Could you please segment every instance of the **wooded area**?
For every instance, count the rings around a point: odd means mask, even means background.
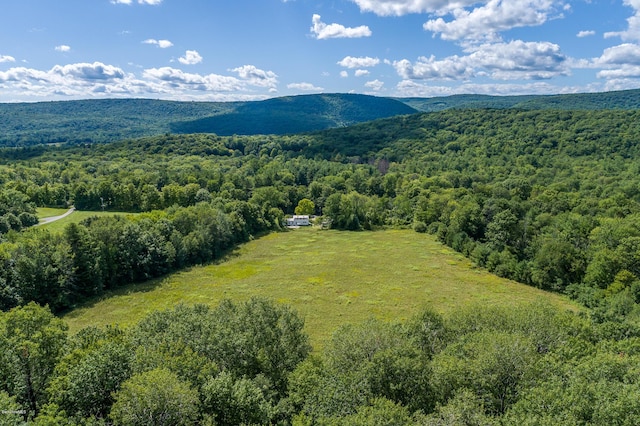
[[[18,407],[31,417],[102,421],[136,425],[134,404],[155,403],[166,396],[152,393],[167,388],[183,399],[172,418],[217,423],[370,424],[372,418],[396,419],[399,424],[480,424],[613,424],[636,424],[639,413],[636,370],[640,321],[640,118],[638,110],[550,110],[470,109],[395,117],[332,130],[283,136],[164,135],[100,145],[6,149],[0,152],[0,308],[0,347],[8,348],[0,375],[0,407]],[[292,214],[304,199],[336,229],[359,231],[403,226],[437,235],[440,240],[496,274],[551,291],[568,294],[589,308],[584,314],[566,314],[542,307],[519,313],[478,308],[444,318],[428,310],[402,326],[374,322],[344,327],[324,351],[310,356],[300,320],[286,308],[262,300],[239,306],[227,301],[211,313],[203,307],[185,307],[152,315],[131,330],[87,330],[69,338],[62,323],[52,316],[116,287],[142,281],[188,266],[218,259],[228,249],[261,233],[280,230],[285,214]],[[32,228],[36,206],[72,206],[81,210],[143,212],[136,216],[92,218],[58,233]],[[100,368],[112,368],[113,382],[99,383]],[[105,388],[79,390],[90,382]],[[260,325],[237,331],[238,323]]]

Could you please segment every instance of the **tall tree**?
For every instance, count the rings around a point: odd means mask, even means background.
[[[67,337],[67,326],[63,321],[53,316],[49,309],[41,307],[32,302],[22,307],[15,308],[6,313],[0,315],[0,388],[14,395],[25,411],[25,418],[31,418],[37,416],[39,409],[47,401],[46,389],[55,367],[62,354]]]

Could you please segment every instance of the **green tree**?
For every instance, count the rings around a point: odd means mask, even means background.
[[[173,373],[165,369],[160,368],[135,375],[123,383],[121,388],[115,395],[116,401],[111,410],[110,416],[115,425],[136,426],[190,425],[195,423],[198,417],[198,392],[187,383],[181,380]]]
[[[66,241],[70,246],[73,265],[73,279],[77,288],[78,296],[90,297],[101,294],[104,284],[102,275],[100,254],[98,244],[91,237],[86,227],[75,223],[69,223],[64,230],[64,236]]]
[[[482,400],[470,390],[463,389],[448,401],[446,405],[437,407],[433,413],[427,416],[421,424],[425,426],[484,426],[499,425],[498,421],[486,415]]]
[[[503,414],[511,404],[517,401],[523,385],[529,377],[539,355],[531,340],[519,334],[510,333],[485,332],[481,331],[462,336],[458,341],[447,346],[447,348],[433,358],[433,382],[440,401],[446,401],[463,388],[472,389],[481,400],[489,414]]]
[[[314,419],[325,417],[340,417],[355,414],[359,406],[367,405],[376,398],[384,398],[405,406],[411,411],[422,410],[429,411],[433,405],[433,394],[429,382],[429,372],[428,357],[402,327],[383,323],[376,320],[370,320],[363,324],[345,326],[339,329],[319,358],[308,359],[293,373],[290,381],[291,399],[302,413]]]
[[[526,392],[522,397],[504,416],[504,424],[541,425],[574,425],[579,424],[599,426],[613,425],[636,425],[640,420],[640,393],[638,389],[639,381],[637,371],[638,355],[626,352],[638,352],[629,341],[609,349],[602,347],[598,353],[568,362],[556,361],[562,364],[547,368],[546,377],[540,377],[537,385]]]
[[[93,416],[99,418],[106,418],[112,406],[114,394],[131,374],[132,347],[119,335],[109,338],[103,338],[86,348],[78,348],[65,355],[56,367],[56,377],[52,381],[48,391],[51,396],[51,400],[55,402],[70,415],[82,418]]]
[[[298,215],[313,215],[315,212],[315,204],[310,200],[306,198],[302,198],[298,203],[298,204],[295,209],[295,214]]]
[[[62,354],[67,337],[67,326],[63,321],[53,316],[49,309],[41,307],[32,302],[22,307],[15,308],[6,313],[0,315],[0,388],[15,396],[18,402],[26,412],[26,417],[31,418],[37,416],[39,409],[47,400],[46,389],[52,376],[54,369]]]
[[[303,415],[299,416],[294,419],[294,425],[299,425],[316,424],[324,426],[413,426],[424,425],[425,418],[421,414],[412,415],[406,407],[383,398],[374,398],[369,405],[363,405],[357,408],[356,413],[342,417],[328,417],[320,418],[313,422]]]
[[[227,372],[222,372],[219,376],[210,378],[204,385],[202,389],[203,404],[205,413],[211,415],[217,424],[226,425],[239,425],[268,424],[274,410],[265,398],[258,385],[249,379],[241,378],[236,380]]]
[[[20,426],[24,425],[23,408],[18,404],[14,398],[4,391],[0,391],[0,424],[7,426]]]
[[[43,305],[47,304],[55,311],[71,306],[76,289],[73,277],[73,266],[71,248],[61,235],[39,230],[25,235],[20,241],[13,253],[15,273],[14,285],[24,301],[34,301]]]

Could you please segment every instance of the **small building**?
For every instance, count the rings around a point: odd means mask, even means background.
[[[289,226],[309,226],[310,224],[310,219],[308,215],[294,215],[293,217],[289,218],[286,219],[286,225]]]

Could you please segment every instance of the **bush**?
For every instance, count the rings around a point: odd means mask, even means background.
[[[426,233],[428,229],[428,228],[425,222],[421,221],[414,221],[413,225],[413,229],[415,232],[422,233]]]
[[[116,394],[116,402],[113,407],[110,414],[115,425],[133,426],[137,425],[144,426],[151,424],[158,425],[187,425],[194,424],[198,414],[198,392],[181,380],[173,373],[165,369],[160,368],[136,375],[124,382],[121,389]]]

